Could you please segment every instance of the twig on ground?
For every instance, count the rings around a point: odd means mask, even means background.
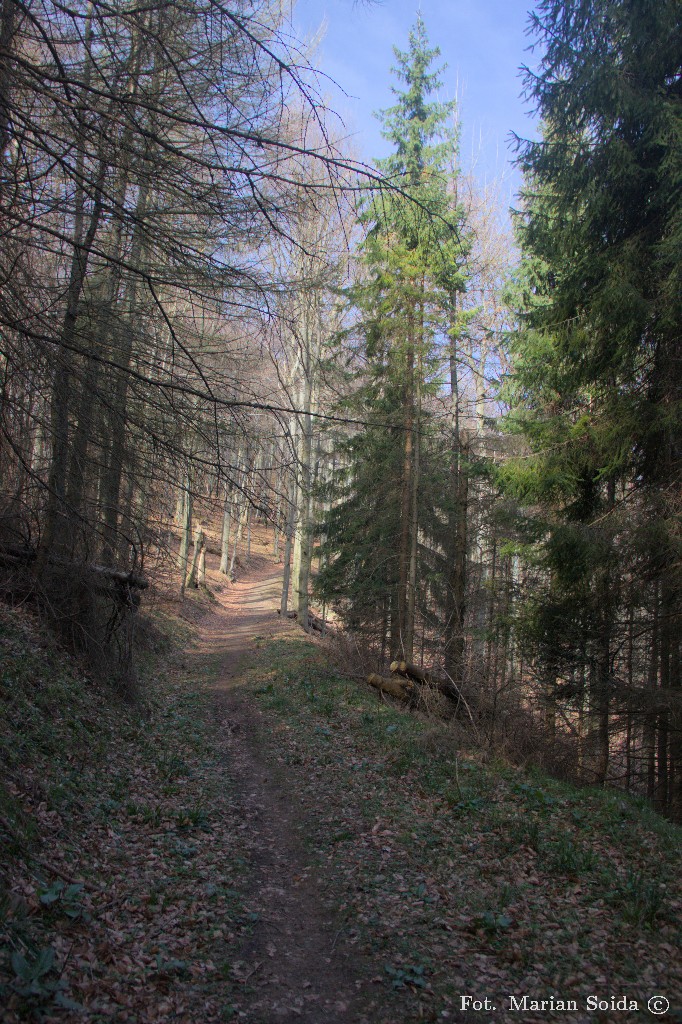
[[[250,972],[240,979],[244,984],[263,966],[263,962],[259,962],[254,966]]]

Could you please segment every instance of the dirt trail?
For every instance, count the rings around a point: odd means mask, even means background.
[[[249,824],[251,870],[254,883],[249,901],[259,916],[248,944],[242,951],[242,962],[235,966],[243,983],[249,1024],[288,1022],[315,1024],[368,1024],[362,1008],[371,998],[362,979],[367,975],[344,948],[343,933],[323,903],[317,877],[301,837],[306,828],[305,816],[280,770],[267,763],[258,739],[266,725],[240,681],[259,639],[298,629],[290,620],[281,621],[276,611],[279,604],[282,568],[264,555],[255,555],[235,585],[224,586],[224,577],[212,574],[211,584],[219,587],[217,606],[199,625],[199,655],[218,658],[220,667],[213,689],[216,719],[220,723],[227,771],[232,779],[242,814]]]

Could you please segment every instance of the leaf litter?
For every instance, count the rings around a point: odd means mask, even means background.
[[[538,1021],[538,1014],[507,1011],[508,995],[578,1000],[575,1014],[543,1012],[542,1020],[613,1020],[585,1010],[587,996],[628,995],[645,1007],[647,995],[664,993],[675,1011],[681,1004],[679,830],[621,796],[577,790],[482,760],[440,738],[433,748],[433,724],[382,701],[330,667],[328,648],[275,618],[271,592],[251,598],[274,574],[262,559],[250,579],[232,589],[220,606],[193,615],[201,638],[155,679],[146,715],[104,697],[72,666],[56,668],[49,642],[28,616],[2,611],[2,701],[15,746],[0,745],[4,778],[0,822],[10,852],[2,863],[0,990],[6,1021],[214,1022],[241,1019],[253,1024],[290,1020],[383,1024],[478,1019],[461,1011],[461,995],[489,998],[499,1007],[495,1021]],[[619,1012],[619,1022],[643,1017]]]

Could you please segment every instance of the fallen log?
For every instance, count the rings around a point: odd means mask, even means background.
[[[0,565],[7,565],[12,566],[20,564],[29,564],[36,559],[36,553],[34,549],[8,546],[0,549]]]
[[[328,625],[327,621],[310,612],[308,614],[308,627],[322,634],[325,633]]]
[[[367,684],[404,702],[413,703],[415,696],[415,686],[409,681],[403,681],[395,677],[384,677],[374,673],[370,673],[366,678]]]
[[[421,668],[411,663],[396,660],[391,663],[390,668],[391,673],[398,674],[429,685],[438,685],[439,682],[447,681],[446,677],[437,675],[429,670]]]
[[[103,577],[117,583],[136,589],[144,590],[150,586],[147,579],[139,574],[116,569],[96,563],[80,563],[53,556],[48,556],[46,564],[72,570],[74,574],[81,573],[90,573],[97,577]],[[6,546],[0,549],[0,564],[30,564],[38,558],[35,548]]]
[[[448,699],[458,704],[465,702],[463,696],[457,686],[448,678],[404,661],[393,661],[390,666],[391,672],[416,681],[420,684],[436,689]]]
[[[95,564],[85,564],[85,569],[97,575],[103,576],[123,585],[136,589],[143,590],[149,588],[149,581],[144,577],[135,573],[112,569],[108,567]]]

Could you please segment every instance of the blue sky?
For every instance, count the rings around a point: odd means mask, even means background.
[[[298,0],[292,19],[297,32],[308,36],[326,21],[326,34],[313,62],[349,95],[330,85],[325,87],[332,107],[340,113],[354,142],[358,157],[368,162],[387,153],[387,143],[380,137],[380,127],[371,112],[392,105],[391,84],[396,81],[389,71],[394,62],[393,45],[406,50],[409,30],[414,24],[419,5],[431,44],[441,48],[441,61],[449,65],[443,76],[442,99],[459,99],[461,125],[461,162],[466,170],[472,168],[480,179],[505,177],[505,190],[510,199],[519,182],[519,175],[511,169],[508,141],[511,130],[526,138],[533,133],[534,119],[528,115],[529,106],[520,99],[522,84],[518,69],[524,62],[533,67],[535,57],[527,50],[530,40],[525,31],[532,0],[424,0],[418,5],[414,0]]]

